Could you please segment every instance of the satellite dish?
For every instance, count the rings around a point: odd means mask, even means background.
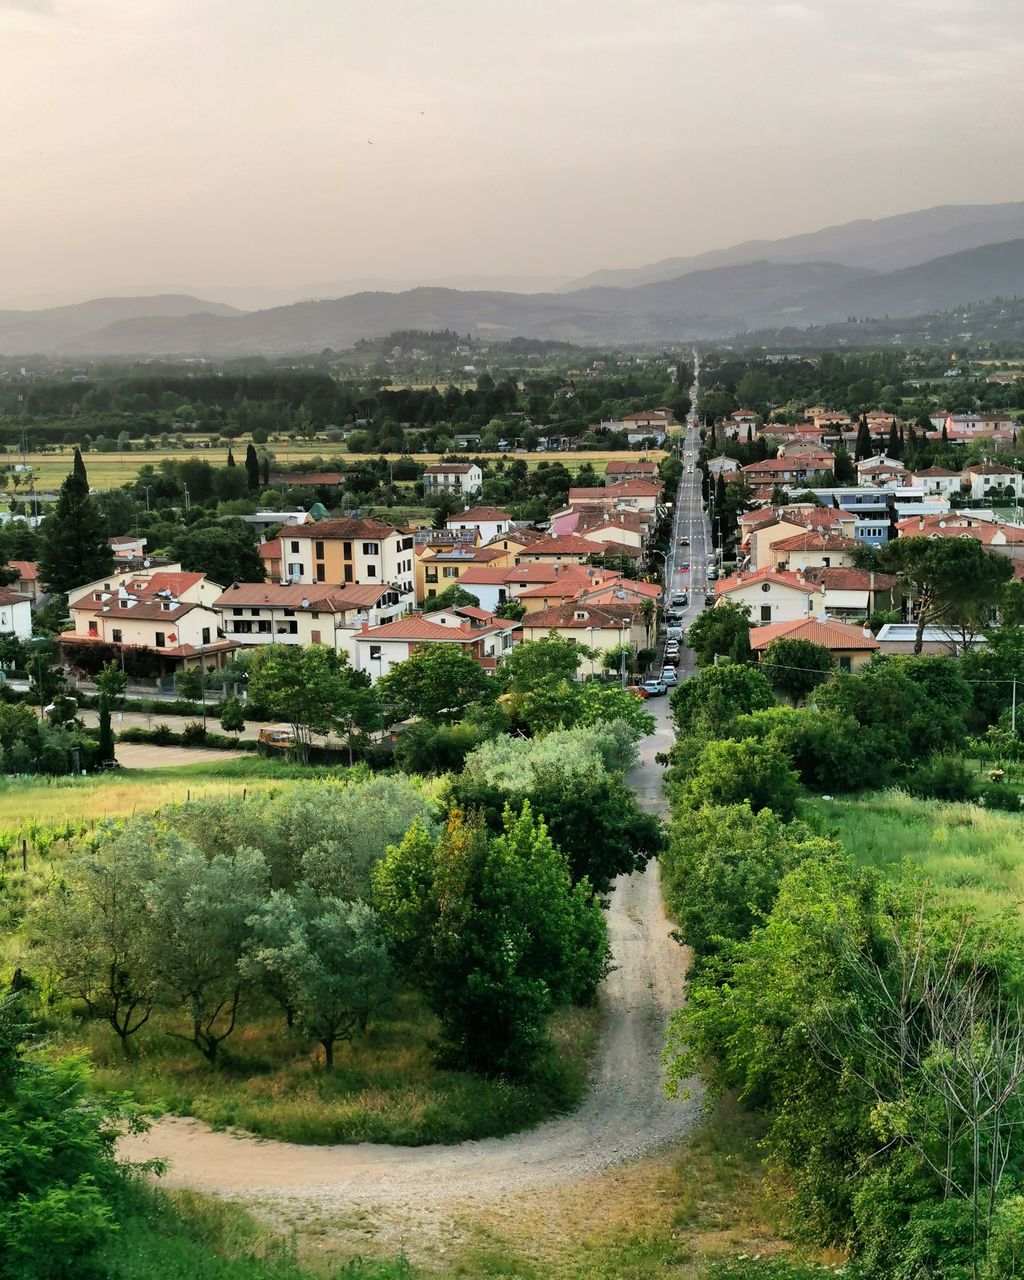
[[[946,522],[943,520],[939,522],[939,527],[944,529],[946,526]]]
[[[310,603],[309,599],[303,598],[301,602],[301,607],[304,609],[309,608]]]

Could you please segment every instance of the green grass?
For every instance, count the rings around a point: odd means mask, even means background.
[[[1024,902],[1024,816],[984,809],[979,805],[915,799],[894,790],[847,800],[810,802],[824,824],[863,865],[885,869],[906,860],[918,866],[944,896],[973,906],[988,916]]]
[[[109,1280],[315,1280],[413,1280],[414,1273],[402,1259],[391,1262],[367,1262],[357,1259],[332,1267],[309,1270],[297,1261],[296,1238],[275,1236],[234,1205],[187,1193],[164,1194],[134,1183],[124,1195],[119,1230],[105,1248],[100,1260],[101,1274]]]
[[[322,1069],[320,1048],[289,1033],[279,1014],[246,1015],[242,1028],[222,1045],[223,1061],[213,1070],[193,1047],[167,1033],[186,1030],[169,1015],[157,1015],[135,1038],[135,1055],[127,1060],[106,1024],[85,1023],[64,1032],[63,1048],[89,1048],[97,1088],[130,1094],[152,1112],[193,1116],[215,1127],[238,1127],[259,1136],[305,1144],[384,1142],[413,1145],[474,1140],[517,1132],[576,1105],[585,1091],[589,1058],[597,1036],[597,1014],[591,1011],[565,1010],[552,1019],[555,1062],[533,1082],[513,1083],[437,1068],[430,1050],[439,1028],[418,997],[408,991],[360,1037],[337,1046],[334,1071]]]

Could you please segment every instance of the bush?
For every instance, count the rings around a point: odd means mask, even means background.
[[[975,777],[960,756],[935,756],[934,758],[911,771],[907,776],[905,783],[907,789],[914,797],[955,802],[967,801],[974,798],[976,788]]]
[[[122,730],[118,737],[120,742],[138,743],[162,746],[178,745],[189,746],[201,745],[215,749],[252,751],[256,753],[259,743],[253,739],[237,739],[227,735],[204,731],[201,724],[187,726],[181,734],[175,732],[165,725],[158,725],[152,730],[133,726]],[[198,729],[199,733],[189,732]]]
[[[1017,785],[1013,784],[992,784],[982,788],[978,797],[981,803],[987,808],[1020,813],[1022,806],[1022,796]]]
[[[200,722],[189,722],[183,729],[180,735],[180,743],[185,746],[200,746],[206,744],[208,736],[205,726]]]

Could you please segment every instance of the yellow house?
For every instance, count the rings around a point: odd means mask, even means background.
[[[368,585],[390,584],[403,593],[413,592],[414,584],[414,535],[378,520],[342,518],[327,520],[283,530],[280,536],[282,577],[284,581],[294,583],[313,583],[337,586],[349,584]]]
[[[774,640],[782,638],[807,640],[829,649],[836,658],[840,670],[846,672],[855,671],[867,663],[880,647],[870,630],[835,621],[809,618],[800,620],[752,627],[750,631],[750,648],[760,662],[764,652]]]
[[[577,600],[525,616],[521,624],[523,641],[543,640],[553,633],[563,639],[572,639],[594,653],[594,657],[579,657],[577,679],[599,674],[604,670],[603,655],[624,645],[636,650],[645,644],[645,629],[640,613],[631,606],[617,607],[609,604],[596,606]]]

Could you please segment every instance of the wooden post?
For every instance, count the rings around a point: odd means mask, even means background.
[[[23,872],[27,873],[27,841],[23,837],[22,842],[22,868]]]

